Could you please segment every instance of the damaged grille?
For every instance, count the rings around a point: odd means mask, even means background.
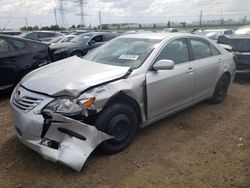
[[[41,99],[25,96],[23,97],[18,100],[14,98],[13,102],[15,105],[17,107],[22,110],[26,112],[28,112],[40,104],[43,100]]]

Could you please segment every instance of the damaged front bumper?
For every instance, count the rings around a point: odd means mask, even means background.
[[[15,102],[12,95],[11,101],[13,120],[15,128],[16,133],[21,142],[30,148],[42,155],[46,159],[55,162],[59,162],[64,164],[68,166],[77,171],[80,171],[88,157],[91,153],[100,143],[104,141],[112,138],[112,136],[98,130],[93,126],[81,122],[55,113],[50,113],[50,125],[42,137],[44,130],[44,119],[42,115],[38,113],[39,111],[37,106],[29,112],[25,112],[16,105],[20,103]],[[28,91],[24,91],[27,93]]]

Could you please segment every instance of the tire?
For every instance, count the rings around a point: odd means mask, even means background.
[[[224,101],[225,98],[227,94],[228,89],[230,82],[230,77],[227,75],[226,74],[222,75],[222,76],[217,83],[215,90],[211,99],[210,98],[210,103],[214,104],[218,104]]]
[[[137,132],[138,128],[138,119],[135,111],[129,106],[125,104],[117,103],[115,103],[110,105],[103,109],[103,110],[99,115],[95,123],[95,125],[97,129],[106,133],[115,137],[102,143],[99,145],[99,149],[104,152],[110,154],[118,153],[124,149],[131,143],[135,136]]]

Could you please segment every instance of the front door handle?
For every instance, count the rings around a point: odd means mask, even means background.
[[[223,63],[223,59],[219,59],[217,62],[220,64],[221,63]]]

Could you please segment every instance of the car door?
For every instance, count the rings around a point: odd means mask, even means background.
[[[219,73],[220,73],[220,67],[223,63],[223,60],[219,51],[211,44],[206,40],[205,39],[197,38],[189,38],[195,68],[196,72],[194,96],[194,100],[201,100],[209,96],[214,89],[214,87],[217,81]]]
[[[149,70],[146,74],[146,83],[148,116],[149,120],[151,120],[164,115],[171,112],[183,107],[191,103],[193,94],[194,86],[194,65],[192,61],[190,61],[190,54],[188,46],[187,40],[183,38],[180,39],[176,39],[167,44],[162,50],[158,56],[155,62],[162,59],[173,60],[175,64],[174,70],[157,70],[159,71]]]
[[[16,63],[18,60],[19,54],[7,40],[3,38],[0,38],[0,90],[3,89],[10,87],[15,84],[15,83],[17,79],[17,72]]]

